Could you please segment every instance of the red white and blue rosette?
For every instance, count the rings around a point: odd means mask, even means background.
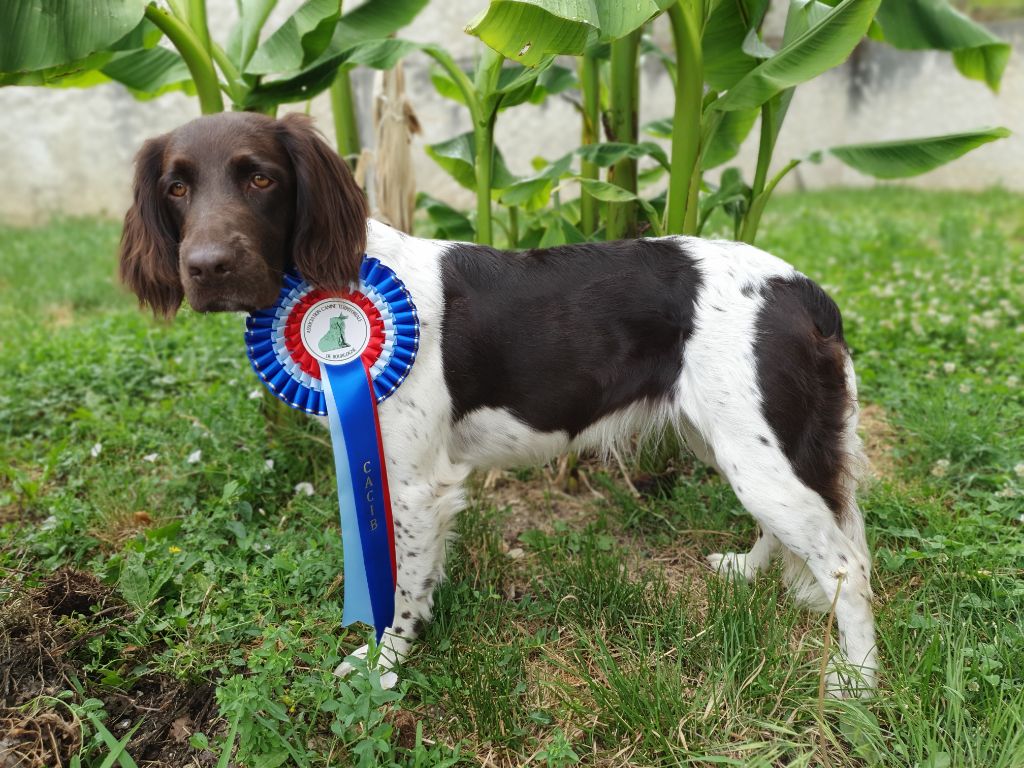
[[[418,314],[407,289],[393,271],[369,255],[362,262],[358,287],[345,291],[328,291],[313,287],[297,274],[286,274],[279,299],[273,307],[250,314],[246,321],[246,342],[250,361],[258,376],[276,396],[297,409],[328,418],[336,467],[344,554],[345,590],[343,625],[359,621],[375,626],[378,642],[394,617],[394,599],[397,580],[391,507],[377,406],[397,389],[411,370],[419,345]]]

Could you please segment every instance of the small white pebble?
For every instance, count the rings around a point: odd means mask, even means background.
[[[142,460],[149,463],[154,463],[159,457],[159,453],[150,453],[143,456]]]
[[[192,452],[188,456],[186,460],[188,464],[195,464],[199,463],[202,457],[202,453],[201,449]]]
[[[97,458],[101,454],[102,450],[102,443],[95,443],[90,450],[90,456],[93,458]]]
[[[524,549],[516,547],[509,550],[506,554],[508,558],[515,560],[521,559],[524,555]]]
[[[312,496],[314,493],[314,489],[312,484],[308,482],[301,482],[295,485],[294,490],[295,494],[298,495]]]

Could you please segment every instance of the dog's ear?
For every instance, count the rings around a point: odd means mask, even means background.
[[[120,251],[120,278],[137,296],[141,305],[150,305],[155,315],[169,318],[174,316],[184,296],[178,271],[178,239],[176,227],[164,204],[164,190],[160,188],[163,158],[168,136],[146,140],[136,157],[133,192],[134,202],[125,215]]]
[[[291,113],[279,120],[281,142],[290,156],[294,168],[296,188],[296,207],[292,244],[292,262],[312,285],[329,289],[341,289],[358,280],[359,270],[366,244],[368,207],[364,193],[356,183],[346,164],[313,127],[311,119],[304,115]]]

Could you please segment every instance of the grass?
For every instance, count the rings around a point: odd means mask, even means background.
[[[984,21],[1012,19],[1024,16],[1024,1],[1020,0],[957,0],[953,4],[973,18]]]
[[[262,393],[244,358],[239,317],[184,314],[171,327],[153,323],[113,283],[116,224],[66,220],[38,229],[0,229],[0,659],[0,733],[6,723],[21,752],[51,766],[73,754],[84,765],[186,765],[230,756],[243,765],[532,765],[965,766],[1014,768],[1024,763],[1024,406],[1021,385],[1024,342],[1024,198],[999,190],[972,195],[885,188],[787,196],[772,203],[762,244],[827,286],[841,305],[857,362],[872,454],[880,474],[861,494],[873,547],[882,673],[878,698],[864,702],[818,701],[818,673],[827,620],[792,607],[774,574],[744,585],[721,582],[699,566],[703,553],[747,546],[754,530],[727,486],[714,473],[680,460],[677,479],[638,501],[624,490],[617,471],[586,467],[592,492],[571,499],[553,488],[546,469],[511,474],[496,492],[477,490],[451,554],[449,580],[438,590],[436,616],[394,691],[384,691],[373,673],[340,682],[329,672],[366,634],[341,628],[340,550],[331,464],[323,433]]]

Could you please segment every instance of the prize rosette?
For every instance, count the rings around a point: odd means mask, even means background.
[[[359,621],[374,625],[378,642],[393,619],[397,573],[390,499],[377,406],[398,388],[411,370],[419,345],[418,316],[408,291],[392,270],[368,255],[362,262],[358,287],[347,291],[327,291],[313,287],[296,274],[286,274],[277,304],[247,316],[245,336],[249,358],[257,375],[276,396],[296,409],[328,418],[336,467],[344,553],[345,585],[343,625]]]

